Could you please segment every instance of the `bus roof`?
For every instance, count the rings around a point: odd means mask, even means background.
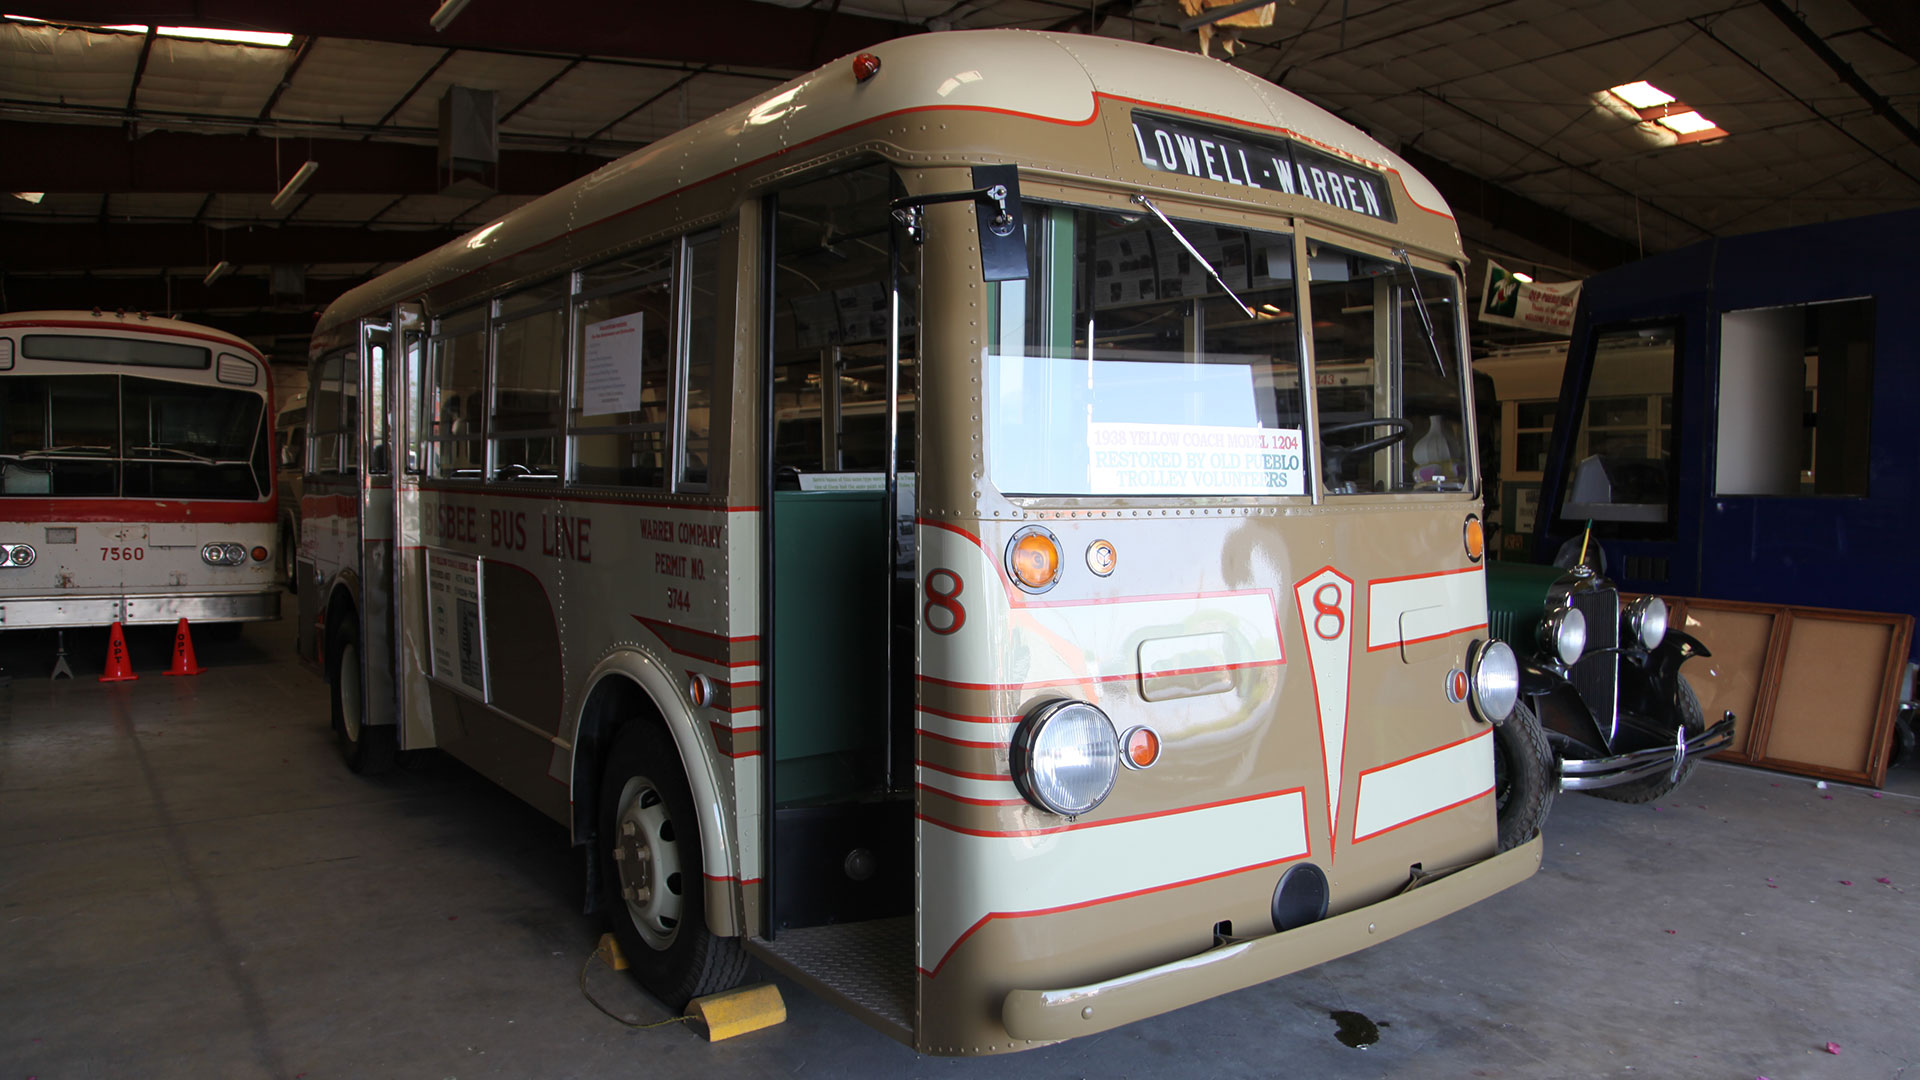
[[[194,323],[142,313],[109,312],[76,310],[45,310],[41,311],[19,311],[0,314],[0,331],[26,329],[43,329],[85,331],[111,331],[117,334],[147,334],[156,336],[192,338],[241,351],[253,358],[265,362],[263,354],[244,339],[227,331]]]
[[[641,206],[726,175],[768,165],[770,160],[871,121],[942,110],[986,112],[1073,126],[1093,124],[1106,100],[1280,132],[1335,153],[1399,175],[1410,199],[1425,211],[1452,218],[1437,188],[1396,155],[1355,127],[1285,89],[1222,62],[1190,53],[1103,37],[1016,30],[977,30],[913,35],[877,44],[870,49],[883,63],[877,76],[858,84],[845,57],[624,156],[342,296],[321,316],[314,335],[319,341],[344,322],[398,303]]]

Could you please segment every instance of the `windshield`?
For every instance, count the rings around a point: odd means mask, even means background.
[[[256,499],[268,492],[268,445],[263,429],[264,401],[257,393],[132,376],[99,375],[21,376],[0,379],[0,494],[12,496]]]
[[[991,292],[987,419],[990,478],[1003,493],[1085,495],[1303,495],[1307,493],[1291,236],[1188,221],[1174,222],[1186,244],[1152,214],[1121,214],[1028,204],[1029,279],[996,283]],[[1251,319],[1234,296],[1255,311]],[[1218,282],[1194,252],[1217,272]]]
[[[1330,495],[1469,490],[1470,485],[1469,430],[1464,413],[1463,366],[1459,359],[1458,285],[1453,275],[1411,268],[1405,260],[1380,258],[1317,242],[1309,244],[1309,271],[1322,473]],[[1419,315],[1423,302],[1433,331]]]

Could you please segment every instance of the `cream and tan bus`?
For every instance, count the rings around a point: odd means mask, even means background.
[[[819,70],[634,153],[341,297],[314,336],[299,572],[302,650],[330,679],[336,730],[354,768],[379,769],[399,750],[439,746],[562,823],[586,850],[588,903],[606,915],[643,985],[672,1007],[739,981],[754,956],[923,1053],[1003,1053],[1110,1028],[1363,949],[1525,879],[1539,865],[1538,833],[1501,844],[1495,742],[1518,688],[1512,652],[1488,642],[1457,227],[1433,186],[1373,140],[1286,92],[1211,59],[1105,39],[992,30],[901,38]]]

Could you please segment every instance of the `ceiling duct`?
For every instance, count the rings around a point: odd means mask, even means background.
[[[438,171],[442,194],[477,197],[494,194],[498,186],[499,146],[495,91],[451,85],[439,103]]]

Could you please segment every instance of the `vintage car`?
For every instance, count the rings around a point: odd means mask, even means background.
[[[1570,569],[1506,562],[1488,564],[1489,636],[1509,643],[1519,660],[1521,702],[1496,740],[1496,798],[1500,801],[1502,837],[1528,834],[1544,820],[1554,790],[1579,790],[1622,802],[1645,803],[1665,796],[1683,782],[1700,756],[1726,747],[1734,736],[1731,710],[1709,728],[1696,694],[1679,670],[1688,659],[1710,655],[1698,640],[1668,624],[1667,606],[1658,596],[1641,596],[1623,606],[1618,589],[1595,567],[1579,564]],[[1529,748],[1545,756],[1538,770],[1526,754]]]

